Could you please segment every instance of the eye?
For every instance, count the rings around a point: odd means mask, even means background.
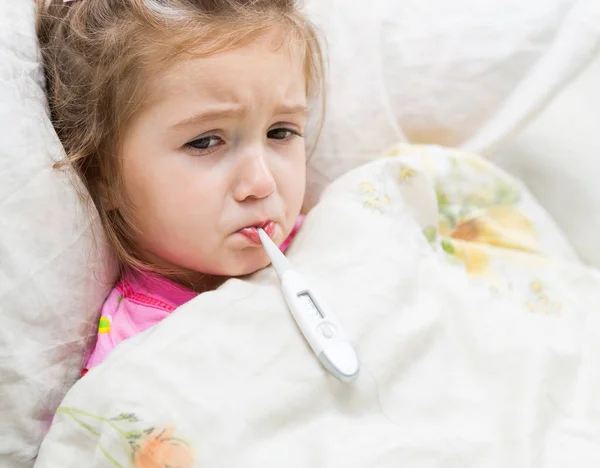
[[[220,137],[214,135],[203,137],[193,140],[185,145],[195,151],[205,152],[207,150],[211,150],[225,143]]]
[[[270,139],[279,140],[286,140],[291,138],[294,136],[302,136],[302,134],[296,130],[284,127],[276,128],[268,131],[266,136]]]

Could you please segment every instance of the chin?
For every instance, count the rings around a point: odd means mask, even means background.
[[[270,260],[264,251],[260,251],[252,252],[252,255],[244,256],[242,258],[238,258],[232,261],[231,265],[230,272],[227,276],[244,276],[252,274],[270,265]]]
[[[270,264],[270,260],[265,260],[267,261],[256,262],[252,264],[246,266],[241,270],[239,274],[230,276],[243,276],[250,275],[269,266]]]

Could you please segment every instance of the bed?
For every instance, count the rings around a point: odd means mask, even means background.
[[[592,174],[598,134],[590,130],[598,111],[574,91],[581,70],[592,73],[600,39],[600,12],[596,2],[582,0],[483,2],[465,0],[451,6],[435,0],[415,2],[370,1],[367,9],[360,2],[308,1],[305,8],[326,36],[330,61],[327,118],[319,145],[309,163],[308,211],[314,207],[332,181],[366,164],[383,165],[403,155],[385,153],[407,143],[462,148],[469,159],[479,152],[516,172],[540,199],[539,211],[544,207],[562,224],[545,223],[543,233],[556,248],[555,256],[587,272],[584,263],[599,265],[600,254],[592,236],[599,231],[598,210],[599,197]],[[115,280],[116,270],[88,202],[70,173],[54,171],[51,164],[65,155],[49,120],[43,89],[43,77],[35,36],[32,2],[6,2],[0,5],[0,243],[0,411],[0,466],[31,467],[56,412],[78,377],[95,338],[100,305]],[[582,359],[543,359],[543,353],[522,365],[552,379],[574,378],[575,367],[596,355],[586,340],[576,349],[576,334],[563,341],[567,355]],[[587,210],[564,209],[552,178],[543,176],[547,156],[565,194],[582,194],[570,206],[586,206]],[[374,216],[383,198],[365,186],[357,196],[370,196],[360,202],[361,210]],[[96,417],[121,418],[120,423],[134,425],[133,432],[155,429],[118,412]],[[574,425],[568,434],[573,448],[582,443],[586,428]],[[589,404],[589,418],[577,423],[595,422],[597,399],[577,400]],[[575,154],[581,162],[564,177],[560,161],[572,161]],[[531,453],[520,458],[526,466],[547,466]],[[259,277],[276,308],[276,293],[267,287],[271,272]],[[594,328],[594,315],[587,315],[573,326]],[[444,466],[444,458],[424,459],[422,466]],[[556,124],[561,126],[569,143],[557,144]],[[547,351],[543,334],[536,333],[532,343]],[[427,417],[426,398],[413,420]],[[319,378],[319,368],[305,367],[310,378]],[[533,314],[532,322],[563,324],[560,319],[552,323]],[[584,125],[574,126],[571,112],[580,116]],[[565,392],[586,388],[586,381],[581,381]],[[461,447],[451,455],[461,461]],[[435,146],[414,147],[436,152]],[[570,466],[557,460],[553,466]],[[550,419],[539,427],[551,427]],[[515,350],[524,343],[514,342]]]

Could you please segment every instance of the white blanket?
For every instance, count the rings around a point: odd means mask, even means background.
[[[283,300],[274,271],[270,267],[246,279],[232,279],[216,291],[200,295],[150,331],[121,344],[104,364],[90,371],[67,395],[41,450],[36,467],[96,467],[313,467],[474,467],[497,468],[598,466],[600,462],[600,275],[574,261],[550,261],[536,254],[536,261],[511,270],[503,287],[482,277],[472,277],[441,249],[430,228],[437,218],[436,196],[428,176],[414,171],[420,162],[388,157],[348,173],[331,185],[308,217],[288,256],[326,297],[355,346],[362,366],[359,378],[352,385],[338,382],[322,368],[300,333]],[[538,302],[547,308],[536,308],[530,296],[543,288],[550,293]]]

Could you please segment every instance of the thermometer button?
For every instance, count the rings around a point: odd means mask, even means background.
[[[318,330],[321,335],[326,339],[332,339],[335,335],[336,331],[335,327],[331,324],[327,323],[322,323],[324,324],[319,325]]]

